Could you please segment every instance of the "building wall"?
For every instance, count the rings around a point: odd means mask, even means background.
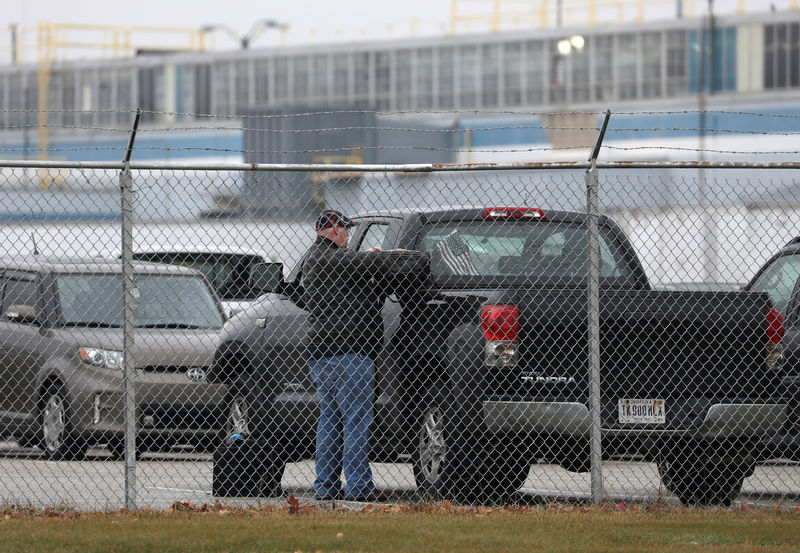
[[[322,105],[361,106],[381,111],[526,108],[547,110],[604,108],[635,103],[690,100],[713,70],[714,91],[744,91],[800,89],[800,10],[759,15],[716,17],[713,44],[708,29],[700,29],[701,20],[673,20],[622,26],[551,29],[537,31],[439,37],[363,43],[275,48],[235,52],[142,57],[119,61],[86,61],[54,64],[50,73],[50,116],[52,125],[97,124],[128,124],[127,111],[137,108],[168,113],[148,114],[144,123],[168,122],[181,117],[171,113],[195,113],[234,116],[250,108]],[[0,66],[0,127],[18,126],[27,115],[14,110],[37,109],[37,66]],[[706,56],[715,55],[700,62],[700,45],[705,43]],[[580,35],[583,44],[569,40]],[[82,115],[73,110],[98,112]],[[97,110],[120,110],[114,114]]]

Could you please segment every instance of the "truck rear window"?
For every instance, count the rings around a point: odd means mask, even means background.
[[[587,235],[584,225],[553,221],[455,221],[427,225],[423,230],[418,249],[431,253],[431,269],[435,276],[524,276],[538,278],[587,277],[586,253]],[[630,277],[630,271],[623,254],[601,227],[599,239],[601,277]]]

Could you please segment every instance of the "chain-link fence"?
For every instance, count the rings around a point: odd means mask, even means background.
[[[374,500],[376,490],[396,501],[454,501],[492,503],[580,499],[727,505],[736,499],[796,502],[800,492],[796,278],[800,275],[800,247],[784,246],[800,233],[796,165],[687,163],[504,165],[201,165],[0,161],[2,203],[0,356],[2,436],[0,502],[36,506],[61,504],[90,509],[169,506],[173,501],[295,496]],[[326,207],[340,213],[317,219]]]

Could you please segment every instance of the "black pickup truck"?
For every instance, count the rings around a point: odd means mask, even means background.
[[[397,258],[396,270],[387,282],[383,319],[386,340],[377,361],[376,414],[371,455],[375,461],[412,460],[417,487],[422,492],[463,501],[501,502],[521,487],[533,462],[557,463],[571,471],[589,471],[590,414],[587,323],[586,214],[525,207],[484,207],[373,213],[357,216],[349,247],[365,250],[378,245]],[[686,504],[730,504],[760,457],[759,440],[781,430],[787,406],[781,401],[782,321],[765,292],[653,291],[629,240],[610,218],[599,217],[601,427],[604,457],[633,457],[657,463],[664,484]],[[318,405],[303,355],[307,316],[302,302],[302,262],[276,290],[226,323],[210,375],[237,390],[248,410],[240,429],[284,443],[287,462],[313,455]]]

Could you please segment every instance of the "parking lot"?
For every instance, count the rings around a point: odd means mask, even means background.
[[[0,504],[35,508],[56,507],[80,510],[115,510],[124,507],[124,463],[112,460],[104,449],[91,449],[85,461],[55,462],[45,460],[39,450],[18,448],[14,442],[0,442]],[[138,460],[136,476],[139,492],[136,502],[138,509],[167,509],[176,501],[188,501],[199,504],[215,502],[211,492],[213,463],[210,453],[172,451],[165,453],[146,453]],[[676,498],[660,486],[657,471],[654,464],[631,461],[607,461],[603,466],[606,498],[616,502],[651,504],[661,501],[671,505],[680,505]],[[773,460],[761,464],[746,481],[738,501],[766,506],[800,507],[800,463],[784,460]],[[556,465],[535,464],[519,493],[518,501],[533,504],[552,501],[579,502],[590,498],[590,474],[569,472]],[[313,502],[313,461],[288,464],[282,481],[285,496],[277,498],[221,498],[222,503],[243,506],[285,503],[289,494],[293,494],[303,503]],[[390,491],[392,501],[411,503],[431,500],[417,495],[410,463],[373,463],[372,467],[378,489]]]

